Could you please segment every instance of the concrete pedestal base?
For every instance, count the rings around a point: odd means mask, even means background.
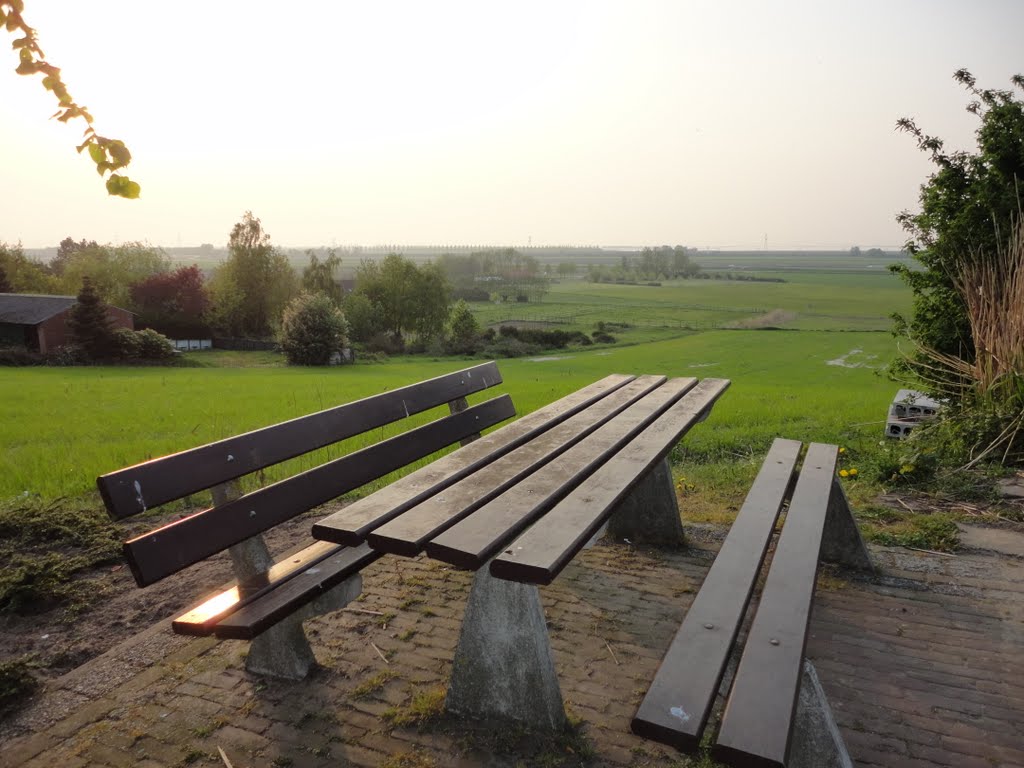
[[[875,572],[867,550],[853,516],[847,498],[839,480],[834,477],[823,532],[820,553],[821,560],[838,564],[858,570]]]
[[[537,586],[492,578],[487,565],[476,571],[462,626],[445,703],[446,711],[463,716],[514,720],[536,730],[555,731],[566,726],[564,707],[551,653],[547,629]]]
[[[788,763],[789,768],[853,768],[853,764],[833,717],[822,687],[811,662],[805,660]]]
[[[304,679],[317,663],[301,623],[310,618],[342,608],[360,595],[362,588],[362,575],[356,574],[328,591],[290,616],[266,630],[251,641],[245,665],[247,670],[255,674],[294,680]]]
[[[684,545],[685,539],[668,459],[663,459],[638,483],[610,516],[608,524],[608,534],[620,542],[626,539],[633,544],[646,544],[668,548],[676,548]]]

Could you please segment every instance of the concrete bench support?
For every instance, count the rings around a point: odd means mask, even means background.
[[[247,670],[255,674],[294,680],[303,680],[317,664],[301,622],[314,617],[341,609],[358,597],[362,590],[362,577],[358,573],[335,586],[299,610],[264,631],[251,641],[245,664]]]
[[[833,481],[822,538],[820,554],[821,560],[838,564],[854,569],[874,573],[874,568],[869,557],[868,552],[855,521],[847,498],[839,480],[836,477]]]
[[[301,623],[307,619],[342,608],[360,595],[362,586],[361,576],[357,574],[332,588],[299,610],[264,631],[251,641],[245,661],[246,669],[255,674],[294,680],[304,679],[317,663]],[[259,584],[261,579],[273,567],[274,562],[262,535],[256,535],[228,548],[234,573],[239,585]],[[211,490],[214,506],[220,506],[240,497],[242,492],[236,481],[214,486]]]
[[[669,548],[683,546],[685,542],[683,529],[669,462],[667,458],[659,462],[630,492],[620,503],[609,519],[608,532],[617,542],[626,539],[635,544],[646,544]]]
[[[788,764],[789,768],[853,768],[853,764],[833,717],[824,692],[811,661],[804,660],[803,670]]]
[[[555,731],[565,727],[566,719],[563,702],[553,662],[545,619],[537,586],[493,578],[487,565],[476,572],[465,612],[444,707],[451,713],[474,718],[493,718],[514,720],[536,730]]]

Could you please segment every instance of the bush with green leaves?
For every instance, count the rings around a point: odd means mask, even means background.
[[[138,357],[148,360],[165,360],[174,356],[175,350],[172,342],[164,335],[152,329],[145,329],[135,333],[140,347],[139,348]]]
[[[291,365],[328,365],[333,353],[339,353],[345,345],[348,326],[341,309],[325,294],[319,292],[302,294],[290,302],[283,313],[279,340],[282,350]]]
[[[130,329],[121,327],[115,329],[111,332],[110,343],[110,350],[113,357],[126,360],[132,360],[140,357],[142,345],[140,340],[136,332]]]
[[[449,321],[449,352],[453,354],[473,354],[477,349],[480,343],[480,329],[479,324],[465,300],[459,299],[452,309]]]
[[[914,295],[913,315],[909,318],[896,315],[896,334],[910,336],[925,347],[973,361],[974,343],[963,296],[956,290],[955,279],[963,263],[976,258],[995,258],[1012,231],[1011,219],[1020,212],[1021,190],[1024,186],[1024,103],[1012,90],[980,89],[971,73],[962,69],[954,73],[954,79],[965,87],[971,97],[966,110],[978,116],[977,151],[948,151],[940,138],[925,133],[912,119],[904,118],[896,126],[914,137],[919,148],[929,154],[936,170],[921,187],[919,212],[903,211],[897,218],[910,237],[906,247],[924,269],[896,266],[892,269],[909,285]],[[905,361],[904,373],[916,373],[918,364],[929,365],[927,357]],[[1016,75],[1010,80],[1017,89],[1024,91],[1024,76]]]
[[[83,351],[88,358],[93,360],[106,358],[112,354],[112,322],[108,314],[108,307],[101,299],[90,277],[85,277],[75,303],[68,312],[67,324],[73,340]]]

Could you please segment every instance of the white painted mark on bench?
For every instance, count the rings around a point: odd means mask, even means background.
[[[136,500],[137,504],[141,507],[141,511],[144,512],[146,511],[146,505],[143,496],[140,482],[136,480],[134,483],[134,487],[136,494]]]
[[[408,418],[410,415],[406,401],[403,398],[402,402],[405,415]]]
[[[687,722],[690,718],[690,715],[687,714],[682,707],[678,706],[670,707],[670,714],[674,717],[678,719],[683,723]]]

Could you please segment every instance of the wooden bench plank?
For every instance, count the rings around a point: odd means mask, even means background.
[[[539,409],[402,478],[314,524],[313,533],[315,538],[353,546],[362,542],[370,531],[419,503],[562,422],[633,380],[633,376],[613,374],[549,405]]]
[[[302,571],[262,596],[250,601],[217,623],[212,630],[217,637],[250,640],[289,615],[376,560],[383,556],[365,544],[357,547],[344,547],[315,565]]]
[[[409,556],[419,553],[427,541],[516,483],[528,476],[586,437],[634,403],[665,382],[664,376],[641,376],[588,408],[542,434],[527,444],[505,455],[461,481],[452,485],[369,533],[367,540],[376,550]]]
[[[515,414],[511,399],[503,395],[324,464],[219,506],[197,513],[126,542],[123,549],[138,586],[146,586],[258,533],[441,449]]]
[[[799,690],[806,636],[815,584],[822,536],[838,454],[837,446],[812,443],[808,449],[739,665],[713,752],[714,758],[733,765],[785,766]]]
[[[425,551],[431,557],[464,568],[477,569],[506,543],[557,502],[696,384],[696,378],[681,378],[671,380],[631,405],[584,440],[571,448],[425,544]]]
[[[696,751],[716,697],[722,677],[770,542],[774,527],[790,487],[802,445],[799,441],[776,439],[773,444],[715,560],[673,640],[631,724],[633,733],[690,752]]]
[[[280,462],[482,390],[503,382],[495,362],[489,362],[470,368],[230,438],[105,474],[96,480],[110,517],[121,519]]]
[[[549,584],[591,537],[640,479],[662,459],[672,447],[712,406],[729,385],[729,380],[705,379],[632,441],[571,492],[492,561],[490,568],[492,575],[509,580],[538,584]]]
[[[343,548],[339,545],[327,542],[316,542],[289,554],[273,565],[270,570],[247,582],[235,585],[217,594],[173,620],[172,627],[175,633],[187,635],[206,636],[211,634],[216,623],[243,605],[269,591],[301,571],[336,553]]]

